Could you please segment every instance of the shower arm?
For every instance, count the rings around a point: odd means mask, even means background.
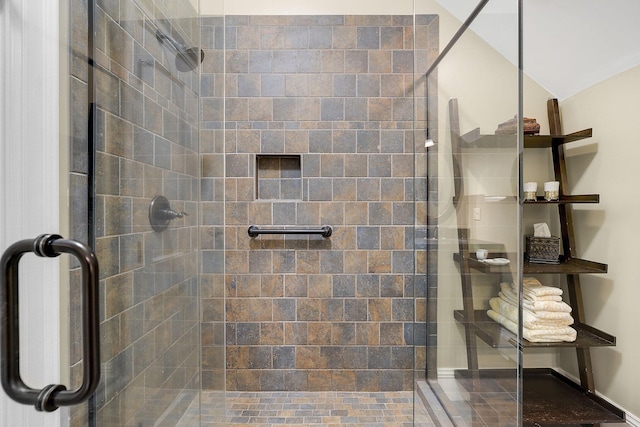
[[[165,33],[159,28],[156,28],[156,36],[157,40],[161,43],[168,41],[171,46],[177,53],[181,53],[185,51],[184,45],[180,43],[172,37]]]

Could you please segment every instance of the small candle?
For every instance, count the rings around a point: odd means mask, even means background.
[[[526,182],[523,185],[524,200],[536,200],[537,186],[537,182]]]
[[[554,201],[559,199],[559,182],[557,181],[551,181],[549,182],[545,182],[544,184],[545,200],[550,201]]]

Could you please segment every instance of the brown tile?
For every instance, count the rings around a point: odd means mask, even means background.
[[[284,344],[284,323],[262,323],[260,326],[260,345],[280,345]]]
[[[336,391],[352,391],[356,390],[356,372],[352,370],[332,370],[331,373],[331,379],[333,387]]]
[[[279,275],[261,275],[260,278],[261,295],[267,297],[280,297],[284,296],[284,276],[277,274]]]
[[[308,373],[308,381],[309,391],[328,391],[332,390],[331,376],[327,375],[327,371],[321,370],[310,370]]]
[[[295,391],[299,391],[308,390],[308,380],[307,378],[308,372],[303,370],[286,370],[284,376],[285,374],[285,390]]]
[[[248,258],[248,251],[226,251],[225,256],[225,271],[233,271],[239,273],[249,273]]]
[[[308,296],[311,298],[326,298],[332,296],[332,277],[329,275],[309,275]]]
[[[320,119],[320,100],[313,98],[302,98],[297,100],[297,110],[298,120],[303,120],[316,121]]]
[[[344,269],[345,273],[363,273],[367,272],[367,251],[354,250],[352,251],[344,251]]]
[[[248,115],[247,119],[253,121],[269,121],[273,120],[273,98],[250,98],[248,102]]]
[[[227,369],[240,369],[248,367],[248,347],[244,346],[226,346],[226,365]]]
[[[285,278],[285,296],[290,297],[306,297],[308,294],[308,277],[304,275],[292,275],[294,276],[286,275]]]
[[[106,302],[106,316],[111,317],[122,312],[131,307],[133,300],[133,273],[127,273],[108,278],[105,282]]]
[[[284,371],[278,370],[269,369],[267,370],[262,370],[260,373],[260,391],[274,391],[285,390],[284,375]]]
[[[368,273],[391,273],[391,251],[381,251],[368,251]]]
[[[404,294],[404,281],[402,276],[396,275],[386,275],[381,278],[381,297],[402,297]]]
[[[228,121],[244,121],[249,120],[249,105],[247,99],[239,98],[227,98],[225,108],[225,119]]]
[[[280,27],[260,27],[261,35],[261,49],[284,49],[284,28]]]
[[[404,332],[402,323],[380,323],[380,341],[381,345],[404,345]]]
[[[243,322],[252,321],[270,321],[272,318],[272,300],[268,299],[246,299],[228,299],[226,302],[227,321],[239,321]]]
[[[322,50],[321,53],[321,71],[324,73],[343,73],[345,64],[344,51],[340,50]]]
[[[380,371],[374,370],[360,370],[356,372],[356,390],[365,391],[380,391]]]
[[[306,300],[302,299],[298,300],[297,309],[297,320],[302,321],[316,321],[320,320],[320,314],[321,310],[320,305],[320,299],[308,299]]]
[[[356,345],[363,345],[374,346],[379,345],[380,341],[379,323],[369,322],[364,323],[356,323]]]
[[[425,298],[416,298],[415,301],[415,320],[418,322],[426,322],[427,320],[427,303]]]
[[[355,345],[355,323],[334,323],[332,326],[332,345]]]
[[[327,322],[310,322],[308,325],[308,344],[313,345],[331,345],[331,323]]]
[[[285,344],[290,345],[306,345],[308,341],[307,323],[301,322],[289,323],[285,323]]]
[[[386,50],[374,50],[369,53],[369,73],[391,73],[391,55],[390,51]]]
[[[317,369],[324,364],[321,362],[320,347],[316,346],[298,346],[296,350],[296,369]]]
[[[260,49],[260,27],[248,26],[237,26],[237,49]]]
[[[387,298],[380,298],[376,299],[368,299],[368,315],[370,321],[387,321],[391,320],[391,299]],[[402,336],[402,331],[400,333]]]
[[[320,273],[320,255],[318,251],[296,251],[297,272],[301,274],[315,274]]]
[[[241,369],[236,371],[236,390],[247,391],[258,391],[260,386],[259,379],[260,379],[259,372],[256,370]]]
[[[236,292],[236,296],[241,297],[257,297],[261,296],[260,277],[259,275],[237,275],[235,282]]]
[[[340,27],[333,27],[333,40],[332,45],[333,49],[354,49],[356,46],[356,28],[351,26],[344,26]]]

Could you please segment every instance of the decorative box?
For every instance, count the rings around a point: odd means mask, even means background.
[[[526,254],[529,262],[536,263],[559,263],[560,238],[556,237],[544,237],[526,236]]]

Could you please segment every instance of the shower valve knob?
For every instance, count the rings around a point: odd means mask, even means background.
[[[168,199],[163,196],[157,196],[153,198],[149,207],[149,221],[154,231],[160,232],[165,230],[168,226],[170,221],[179,218],[189,215],[186,212],[178,211],[171,209]]]
[[[175,211],[171,209],[163,209],[158,211],[159,215],[160,216],[161,216],[165,219],[172,220],[178,218],[184,218],[182,217],[189,215],[185,212],[181,212]]]

